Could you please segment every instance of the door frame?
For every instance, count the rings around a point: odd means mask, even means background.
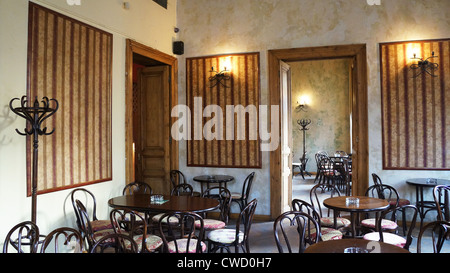
[[[353,149],[352,162],[352,195],[364,195],[369,183],[369,169],[368,158],[369,160],[368,137],[367,82],[367,65],[366,44],[354,44],[350,45],[343,45],[297,48],[268,50],[268,77],[269,101],[271,105],[280,105],[281,101],[280,74],[280,61],[288,62],[297,61],[339,58],[354,58],[353,82],[352,103],[352,145]],[[280,146],[277,149],[270,152],[270,189],[271,195],[270,200],[271,216],[274,220],[282,211],[282,205],[280,201],[282,192],[281,173],[281,151]],[[271,120],[271,122],[276,122],[281,129],[281,113],[279,113],[278,120]]]
[[[280,104],[280,117],[283,118],[283,113],[285,113],[285,119],[281,124],[281,131],[280,146],[282,150],[281,165],[281,170],[282,178],[281,176],[282,191],[283,193],[281,197],[282,208],[282,212],[289,210],[292,202],[292,182],[292,150],[293,146],[292,135],[292,112],[291,108],[292,102],[292,95],[291,82],[292,82],[290,65],[280,60],[280,95],[281,99]],[[283,149],[287,147],[289,155],[283,155]],[[287,173],[286,166],[289,170]],[[283,171],[285,177],[283,179]],[[286,86],[283,86],[285,81]]]
[[[169,66],[170,68],[170,75],[169,86],[170,92],[169,101],[169,109],[171,109],[178,104],[178,85],[177,81],[178,77],[178,62],[177,58],[142,44],[130,39],[126,39],[126,75],[125,98],[125,162],[126,184],[127,184],[135,180],[134,174],[133,145],[133,64],[133,54],[135,53],[160,62]],[[170,169],[178,169],[179,164],[178,155],[178,141],[170,141]],[[170,117],[170,127],[176,121],[176,117]]]

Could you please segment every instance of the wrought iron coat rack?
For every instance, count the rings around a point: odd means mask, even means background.
[[[297,120],[297,124],[301,126],[300,130],[303,131],[303,154],[301,158],[300,159],[302,164],[301,168],[301,172],[311,176],[311,174],[310,173],[306,171],[306,166],[308,159],[307,157],[306,159],[306,130],[310,130],[307,128],[306,128],[310,123],[311,125],[311,120],[309,119],[300,119],[302,120]]]
[[[9,106],[12,111],[19,116],[25,118],[29,125],[29,129],[25,128],[23,133],[16,128],[17,133],[24,136],[29,135],[33,135],[33,150],[32,173],[32,222],[36,223],[36,209],[37,203],[36,201],[37,195],[38,149],[38,135],[51,135],[55,129],[47,133],[47,127],[41,128],[43,121],[47,119],[54,114],[59,109],[59,102],[55,99],[48,99],[47,97],[43,97],[40,104],[36,96],[33,106],[29,106],[29,102],[27,96],[23,96],[20,100],[21,106],[19,107],[13,107],[13,102],[20,99],[19,98],[15,98],[11,100]],[[49,106],[51,101],[53,101],[55,105],[53,108]]]

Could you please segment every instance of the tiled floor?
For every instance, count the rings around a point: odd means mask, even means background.
[[[278,253],[277,246],[276,248],[273,232],[273,221],[268,222],[254,222],[252,226],[249,238],[250,242],[250,248],[252,253]],[[293,180],[293,198],[297,198],[305,200],[309,202],[309,191],[314,185],[314,177],[304,180],[298,177]],[[430,236],[426,236],[423,240],[422,244],[422,252],[431,253],[432,249],[430,242]],[[417,253],[417,236],[419,232],[419,228],[416,227],[413,233],[413,241],[410,247],[410,251],[413,253]],[[450,243],[447,242],[444,246],[443,253],[450,253]]]

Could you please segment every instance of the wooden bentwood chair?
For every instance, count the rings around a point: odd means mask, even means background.
[[[104,230],[111,230],[112,226],[110,220],[98,220],[96,213],[96,199],[93,193],[83,188],[76,188],[71,193],[71,199],[77,221],[76,222],[79,230],[82,234],[84,238],[85,234],[83,234],[83,229],[81,221],[82,215],[80,215],[79,208],[76,201],[78,200],[82,205],[86,213],[87,217],[88,218],[84,220],[89,222],[93,232],[96,232]],[[87,202],[92,202],[92,214],[90,215],[87,210],[87,206],[83,204],[80,200],[82,196]]]
[[[192,187],[188,182],[187,184],[187,180],[185,176],[181,171],[177,170],[171,170],[170,173],[170,179],[172,187],[172,190],[178,186],[179,185],[188,185]],[[199,197],[201,194],[200,192],[194,191],[192,189],[192,194],[190,193],[187,195]],[[186,193],[182,193],[183,196]]]
[[[421,229],[417,239],[417,253],[422,253],[422,241],[425,237],[424,238],[424,234],[431,231],[431,235],[429,236],[431,239],[431,244],[433,247],[433,253],[441,253],[442,248],[447,238],[450,234],[450,222],[437,220],[437,221],[431,222],[427,224]]]
[[[438,213],[437,220],[444,221],[450,221],[450,186],[446,185],[439,185],[433,188],[433,196],[435,201],[435,205]]]
[[[231,193],[232,198],[232,202],[236,202],[239,206],[241,212],[248,204],[248,200],[255,173],[256,172],[253,172],[248,175],[244,181],[241,193],[237,193],[235,192]]]
[[[125,234],[117,233],[113,233],[107,235],[103,237],[95,243],[89,253],[138,253],[139,249],[137,244],[132,237]]]
[[[62,227],[54,230],[47,235],[42,243],[40,253],[66,253],[70,252],[79,253],[83,252],[83,239],[81,234],[78,230],[68,227]]]
[[[331,227],[327,224],[329,226],[321,226],[321,218],[319,214],[311,204],[303,200],[299,199],[293,199],[292,202],[292,211],[297,211],[305,213],[311,216],[319,225],[319,229],[312,228],[308,234],[310,237],[306,238],[309,240],[310,244],[313,243],[319,233],[320,240],[324,241],[333,240],[338,240],[343,238],[343,233],[340,231]]]
[[[310,196],[311,204],[315,210],[319,213],[320,217],[320,223],[319,221],[320,226],[325,227],[335,228],[345,233],[347,228],[351,225],[351,221],[343,217],[342,218],[339,213],[336,218],[336,223],[334,223],[334,217],[331,213],[331,209],[326,209],[327,212],[325,216],[322,207],[322,203],[324,198],[329,198],[341,196],[341,194],[337,187],[334,185],[323,184],[319,183],[312,188],[310,192]]]
[[[154,252],[158,250],[163,243],[162,239],[158,236],[152,234],[148,234],[148,227],[147,223],[142,215],[137,212],[130,210],[124,209],[126,210],[113,209],[110,214],[111,222],[115,233],[119,233],[127,235],[133,238],[133,239],[138,245],[138,252],[143,253]]]
[[[391,186],[383,184],[377,184],[369,187],[366,191],[365,195],[371,197],[387,200],[390,204],[390,208],[394,208],[399,207],[399,196],[397,190]],[[373,217],[369,217],[361,221],[361,227],[368,229],[372,231],[376,230],[376,225],[378,216]],[[394,230],[398,228],[397,222],[387,219],[381,219],[381,229],[386,230]],[[406,226],[406,217],[403,221]],[[406,229],[405,225],[404,232]],[[404,215],[401,217],[405,217]],[[375,214],[378,215],[379,213]]]
[[[9,253],[9,246],[11,246],[15,249],[14,252],[21,253],[36,253],[39,240],[39,230],[38,226],[34,223],[30,221],[25,221],[18,224],[11,229],[8,233],[5,239],[3,246],[3,253]]]
[[[317,230],[320,231],[320,227],[317,221],[309,214],[299,211],[289,211],[278,216],[274,223],[274,227],[273,229],[275,240],[279,253],[284,253],[285,247],[289,253],[293,253],[292,249],[294,245],[291,246],[292,242],[298,242],[298,253],[303,253],[307,246],[319,242],[321,236],[312,236],[313,232],[317,235]],[[280,236],[283,240],[280,240]]]
[[[80,217],[80,232],[87,243],[87,249],[89,253],[93,250],[94,246],[98,246],[98,241],[103,237],[115,233],[112,227],[111,222],[109,222],[110,229],[104,229],[96,231],[94,230],[85,207],[81,201],[77,199],[75,201],[77,213]],[[103,239],[102,242],[106,242]]]
[[[250,232],[250,228],[252,223],[254,214],[257,204],[257,200],[253,199],[240,213],[236,223],[235,229],[223,228],[225,229],[218,229],[210,231],[207,236],[209,244],[209,252],[216,252],[220,249],[222,253],[224,249],[230,252],[230,247],[235,247],[235,253],[238,253],[240,247],[245,253],[250,253],[249,242],[248,237]],[[243,229],[241,231],[241,223]]]
[[[144,182],[135,181],[126,185],[123,190],[123,195],[143,194],[153,194],[153,190],[152,190],[151,186]]]
[[[407,205],[400,207],[394,207],[389,209],[382,212],[380,217],[377,220],[376,227],[376,231],[365,234],[363,238],[367,240],[375,241],[379,241],[387,243],[401,247],[408,250],[413,238],[412,237],[412,232],[415,228],[418,211],[414,205]],[[392,230],[389,232],[381,226],[382,224],[388,214],[392,214],[391,215],[389,220],[397,225],[397,213],[413,215],[405,238],[397,234],[398,233],[397,229]]]
[[[203,217],[204,227],[206,231],[224,228],[228,223],[231,204],[231,194],[228,189],[223,187],[218,186],[216,187],[212,187],[205,190],[202,197],[209,198],[214,198],[218,199],[219,203],[219,215],[218,219],[206,218],[206,213],[203,213]],[[196,227],[199,227],[200,223],[198,220],[196,223]]]
[[[204,228],[202,216],[192,212],[173,212],[163,214],[159,221],[159,229],[163,242],[163,246],[162,251],[168,253],[202,253],[206,251],[206,244],[200,240],[204,237]],[[197,220],[200,224],[197,229],[195,224]],[[171,224],[167,224],[168,221]]]

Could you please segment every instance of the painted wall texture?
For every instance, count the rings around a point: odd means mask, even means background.
[[[303,131],[299,130],[301,127],[297,122],[298,120],[307,119],[311,120],[311,124],[307,126],[305,147],[306,155],[309,160],[307,164],[306,170],[310,172],[316,172],[317,169],[314,154],[319,151],[326,151],[329,155],[333,155],[335,151],[344,151],[351,154],[350,141],[350,113],[349,90],[349,73],[350,59],[334,59],[332,60],[324,60],[293,62],[289,62],[291,69],[292,112],[293,162],[300,162],[299,158],[303,156]],[[306,104],[305,111],[296,109],[298,105],[303,99]]]
[[[441,171],[392,171],[382,170],[381,123],[380,65],[378,47],[380,42],[444,38],[450,37],[450,5],[448,0],[434,0],[430,1],[408,0],[381,1],[381,5],[370,5],[364,0],[251,0],[244,1],[236,0],[219,1],[200,0],[178,0],[177,24],[180,29],[177,38],[185,43],[185,54],[180,57],[179,84],[179,95],[180,103],[185,103],[185,77],[184,58],[206,55],[259,51],[261,55],[261,104],[268,104],[267,50],[276,49],[363,43],[367,48],[369,142],[369,173],[378,173],[385,183],[396,186],[403,198],[415,200],[415,189],[404,182],[409,177],[423,177],[450,178],[449,172]],[[270,208],[270,177],[268,152],[264,152],[262,169],[256,170],[255,182],[251,198],[258,198],[257,213],[268,215]],[[186,143],[180,143],[180,169],[186,169],[189,176],[207,173],[224,172],[223,170],[196,168],[186,168]],[[237,190],[246,174],[252,171],[248,169],[229,169],[237,178],[237,182],[232,185],[232,190]]]
[[[112,153],[113,177],[112,181],[86,186],[97,198],[97,214],[99,219],[108,219],[110,209],[107,204],[109,198],[120,195],[125,184],[125,45],[127,38],[133,39],[171,55],[174,34],[173,27],[176,23],[176,0],[169,0],[168,10],[162,8],[152,1],[138,0],[130,2],[130,10],[123,9],[122,2],[106,0],[82,1],[80,6],[69,6],[65,0],[38,0],[34,2],[109,32],[113,34],[112,95]],[[25,120],[14,115],[9,109],[9,100],[26,94],[27,58],[28,0],[0,0],[0,105],[1,109],[0,120],[0,218],[3,219],[0,228],[1,245],[8,231],[19,222],[31,219],[31,198],[26,197],[26,142],[24,137],[17,134],[15,128],[22,130],[25,126]],[[37,223],[42,234],[47,234],[54,228],[64,226],[75,227],[75,217],[70,199],[70,189],[37,196]],[[61,127],[54,130],[61,133]]]

